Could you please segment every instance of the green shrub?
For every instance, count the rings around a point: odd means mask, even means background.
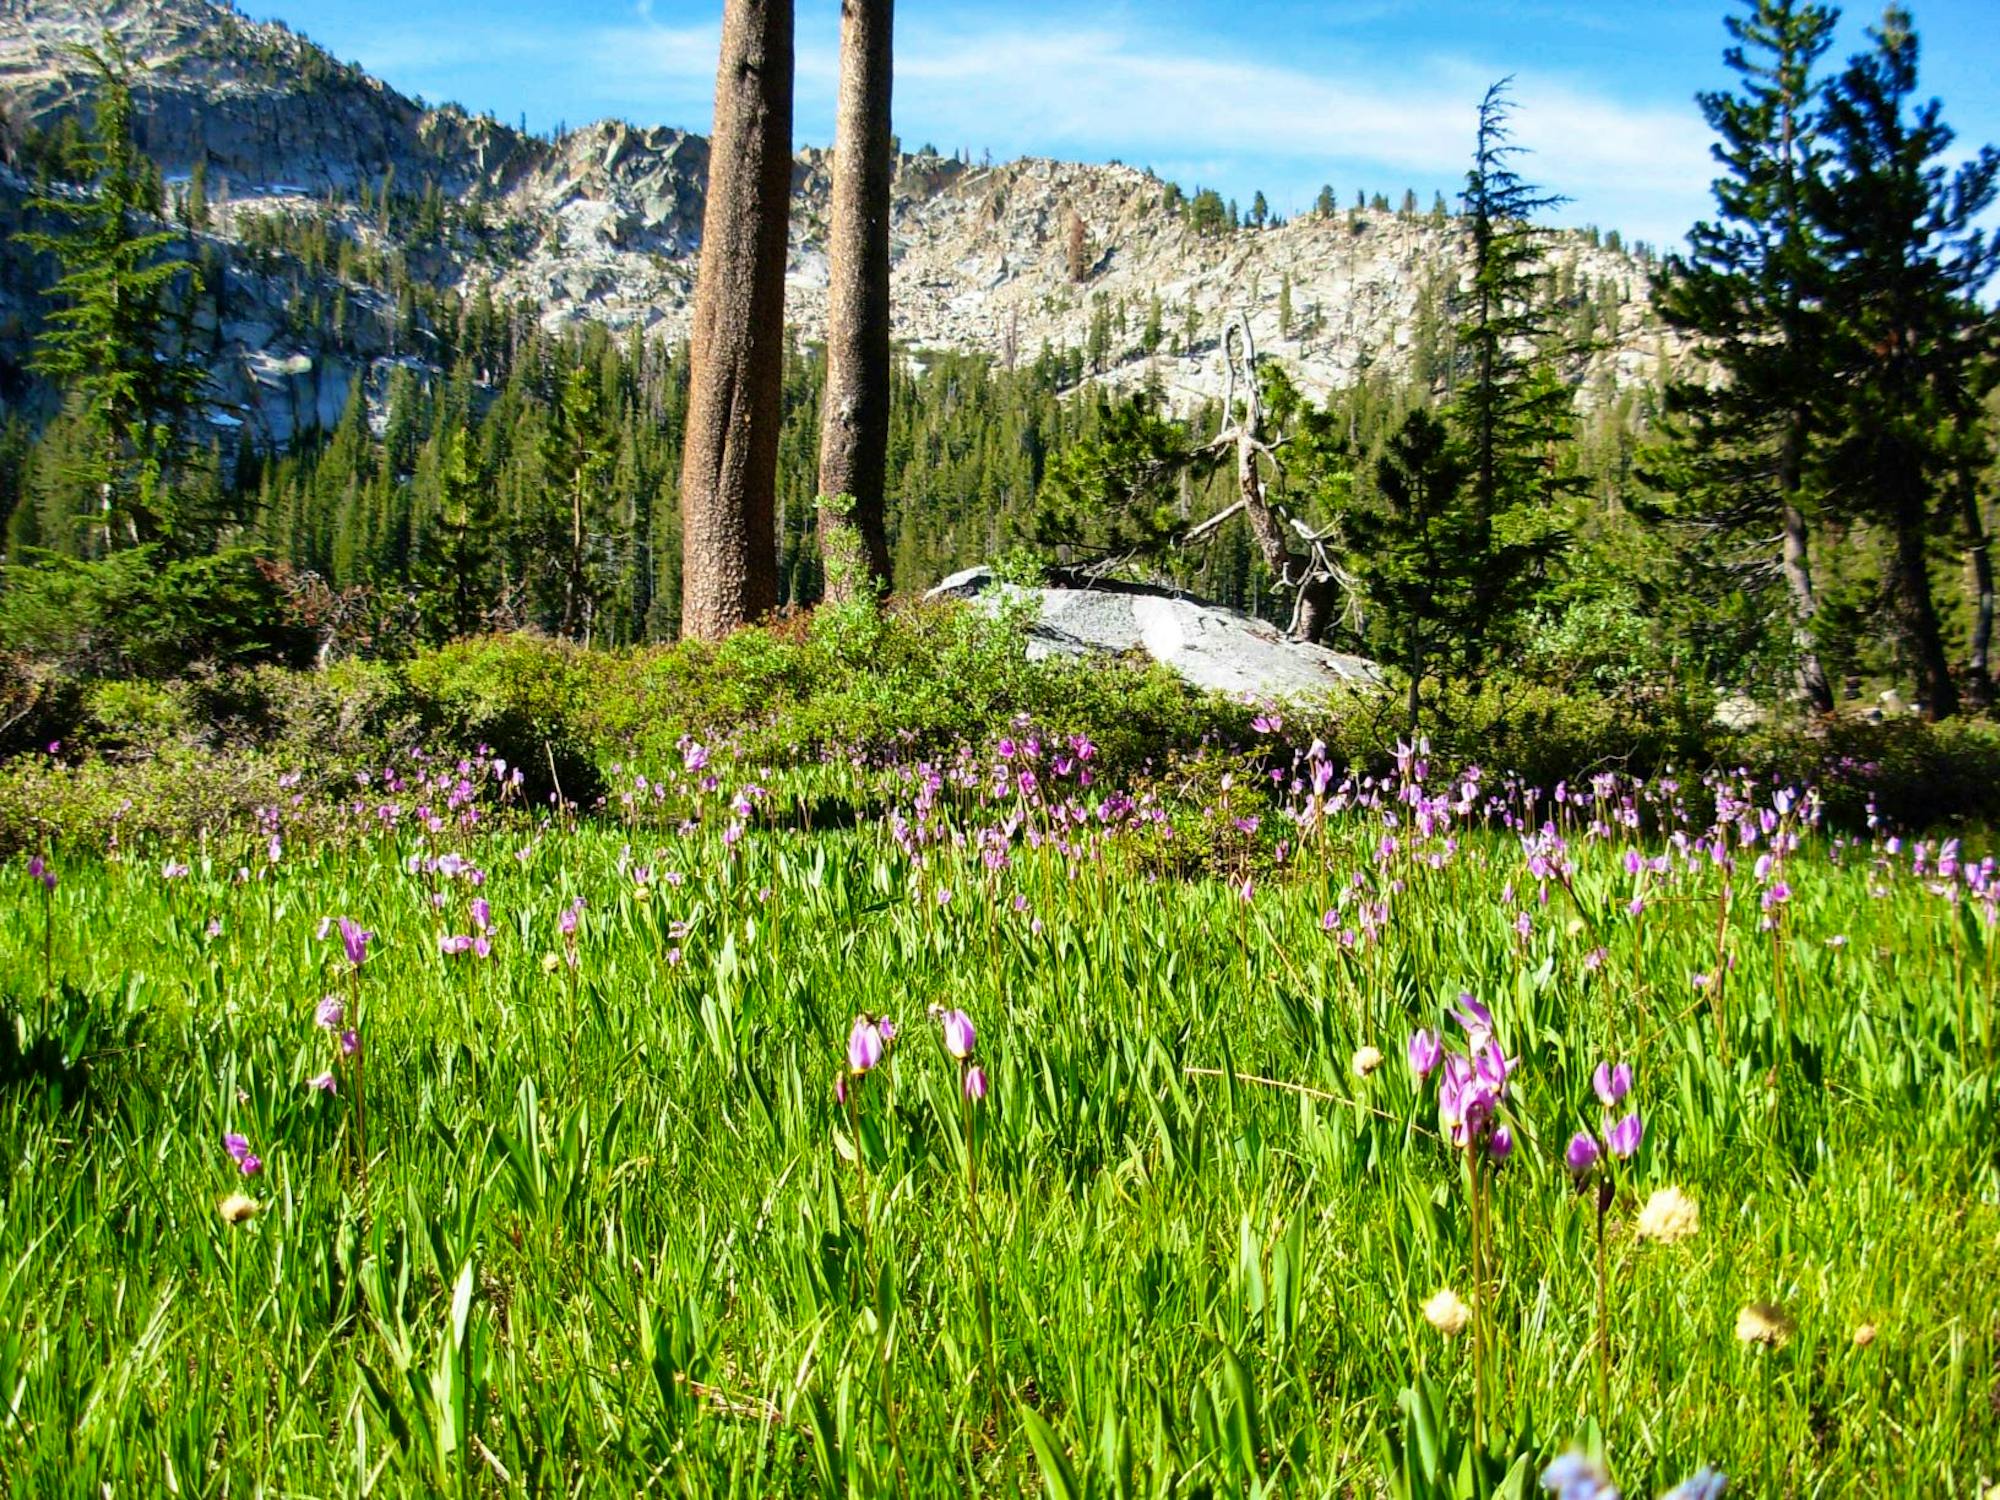
[[[1440,768],[1475,764],[1494,772],[1512,772],[1544,786],[1610,769],[1648,777],[1669,766],[1702,766],[1723,735],[1712,725],[1713,695],[1705,690],[1638,695],[1573,692],[1515,678],[1495,678],[1475,694],[1455,689],[1439,702],[1436,715],[1419,733]],[[1411,738],[1397,697],[1356,691],[1334,699],[1323,709],[1295,714],[1297,736],[1322,738],[1337,762],[1380,773],[1393,764],[1396,744]]]
[[[1030,662],[1020,621],[981,613],[958,602],[906,603],[884,608],[864,599],[818,610],[807,620],[740,632],[717,645],[690,642],[597,660],[598,674],[586,714],[600,753],[656,766],[675,754],[680,736],[735,743],[743,758],[753,765],[798,766],[849,753],[944,754],[961,741],[988,742],[1024,716],[1046,732],[1088,734],[1097,742],[1106,771],[1134,768],[1213,733],[1247,724],[1247,709],[1189,687],[1167,669],[1142,661],[1058,658]]]
[[[1915,830],[1954,821],[2000,822],[2000,725],[1984,720],[1954,719],[1935,725],[1908,716],[1881,720],[1837,719],[1831,722],[1772,726],[1730,739],[1720,761],[1742,765],[1756,774],[1794,782],[1813,781],[1821,787],[1830,821],[1848,829],[1864,827],[1871,810],[1884,824]]]
[[[88,688],[85,702],[93,740],[105,748],[127,752],[156,750],[176,741],[188,741],[198,737],[199,729],[189,685],[175,680],[159,681],[114,679],[94,683]]]
[[[75,682],[27,653],[0,654],[0,703],[8,706],[11,750],[42,752],[60,738],[65,759],[104,757],[55,782],[45,753],[15,755],[0,793],[0,836],[20,838],[46,820],[84,837],[117,834],[119,803],[131,799],[125,826],[184,832],[216,829],[254,812],[279,770],[305,772],[302,789],[329,786],[420,745],[468,753],[483,744],[522,772],[531,806],[556,791],[585,808],[601,797],[614,764],[652,772],[679,759],[681,737],[694,736],[755,774],[793,770],[808,778],[824,760],[946,757],[962,742],[984,746],[1028,723],[1045,736],[1088,735],[1100,785],[1182,790],[1221,811],[1200,826],[1175,816],[1174,847],[1156,850],[1156,869],[1254,873],[1256,844],[1231,832],[1243,809],[1199,778],[1266,740],[1251,731],[1251,707],[1191,688],[1166,669],[1137,658],[1029,658],[1021,622],[947,602],[880,607],[866,601],[792,617],[724,640],[606,653],[523,635],[470,640],[421,652],[402,666],[349,658],[307,673],[272,665]],[[1650,778],[1671,767],[1690,781],[1711,765],[1822,786],[1833,822],[1859,828],[1873,809],[1883,821],[1914,829],[1957,818],[2000,820],[2000,727],[1972,720],[1933,726],[1911,719],[1778,725],[1743,734],[1716,727],[1708,689],[1573,691],[1512,675],[1443,699],[1424,739],[1439,774],[1473,763],[1545,785],[1610,769]],[[1282,746],[1322,740],[1338,766],[1386,772],[1407,732],[1397,694],[1355,690],[1283,710]],[[157,798],[186,799],[187,806],[139,806]]]
[[[418,743],[424,733],[419,713],[401,669],[391,664],[355,658],[340,658],[311,673],[264,666],[251,674],[251,683],[261,703],[272,752],[298,768],[344,772]]]
[[[25,752],[45,750],[49,744],[73,738],[82,719],[84,691],[82,683],[45,662],[18,650],[0,648],[0,760]]]
[[[257,811],[282,800],[281,768],[264,755],[171,744],[127,763],[97,757],[73,765],[42,756],[22,756],[0,767],[0,855],[43,847],[50,835],[90,850],[205,846],[234,861],[253,864],[258,857]]]
[[[0,602],[0,642],[71,677],[168,677],[201,663],[222,667],[278,662],[303,665],[311,658],[311,634],[293,619],[271,575],[252,553],[240,549],[192,559],[172,560],[152,545],[85,562],[39,553],[32,565],[10,567]]]
[[[557,794],[570,803],[588,807],[605,788],[588,728],[591,700],[602,688],[606,655],[525,634],[456,642],[412,657],[404,669],[418,726],[424,738],[468,750],[482,744],[522,773],[527,796],[538,804]]]

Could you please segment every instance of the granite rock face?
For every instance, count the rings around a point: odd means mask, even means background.
[[[1248,700],[1273,703],[1317,697],[1334,690],[1379,688],[1382,677],[1374,662],[1319,646],[1293,642],[1271,624],[1241,612],[1166,591],[1124,584],[1095,588],[1030,588],[998,582],[989,568],[977,567],[949,576],[926,597],[964,599],[996,611],[1007,601],[1032,603],[1036,612],[1030,626],[1030,657],[1141,654],[1170,668],[1193,685]]]
[[[221,339],[213,356],[219,426],[238,421],[269,443],[336,417],[356,374],[364,392],[386,389],[385,363],[423,359],[422,340],[395,339],[382,287],[341,280],[335,265],[296,266],[245,245],[253,227],[272,216],[316,221],[366,259],[395,258],[416,282],[526,307],[549,328],[589,322],[678,341],[692,325],[709,143],[686,129],[605,121],[547,139],[453,106],[430,108],[276,23],[253,21],[220,0],[0,0],[0,222],[17,216],[29,185],[5,166],[10,121],[42,128],[88,109],[92,74],[70,48],[112,37],[133,66],[137,137],[177,196],[199,165],[212,208],[206,253],[228,264],[230,326],[273,330],[265,344]],[[1030,159],[983,164],[927,152],[899,159],[891,214],[894,336],[917,363],[932,349],[1031,359],[1039,349],[1092,351],[1081,379],[1122,389],[1155,382],[1181,410],[1221,394],[1216,344],[1227,318],[1246,314],[1261,351],[1282,358],[1302,390],[1316,398],[1368,376],[1411,374],[1442,305],[1465,280],[1465,236],[1448,217],[1367,210],[1204,234],[1164,206],[1168,184],[1134,167]],[[1683,353],[1646,310],[1650,267],[1632,256],[1569,233],[1550,235],[1543,260],[1574,306],[1591,308],[1598,347],[1565,373],[1583,410],[1654,378]],[[825,331],[830,154],[807,147],[796,160],[786,318],[808,342]],[[0,240],[0,396],[39,318],[41,270]],[[441,194],[447,212],[419,244],[408,220],[379,210],[389,189],[406,198]],[[301,329],[284,314],[303,297],[324,309],[340,296],[350,313],[338,326]],[[272,386],[269,367],[305,356],[315,360],[313,388]],[[1085,279],[1073,281],[1067,239],[1080,220],[1087,249]]]

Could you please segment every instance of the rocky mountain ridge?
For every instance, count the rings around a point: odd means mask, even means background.
[[[427,107],[275,23],[251,21],[220,0],[0,0],[0,103],[15,135],[48,128],[88,103],[89,69],[69,48],[112,40],[134,67],[138,141],[179,193],[199,166],[214,210],[207,234],[222,253],[239,257],[248,227],[270,215],[311,219],[434,287],[532,304],[550,326],[589,321],[678,340],[692,320],[708,143],[685,130],[606,121],[547,140],[453,106]],[[1027,359],[1043,348],[1088,350],[1087,377],[1126,387],[1152,379],[1179,405],[1219,394],[1214,344],[1228,317],[1246,313],[1261,351],[1282,358],[1308,393],[1321,394],[1372,374],[1421,378],[1463,267],[1462,234],[1448,217],[1370,209],[1200,234],[1161,180],[1131,167],[1027,159],[994,165],[923,154],[900,159],[892,223],[896,336],[910,349],[945,348]],[[354,368],[378,378],[380,361],[420,355],[350,323],[335,347],[309,334],[287,338],[283,308],[266,306],[248,274],[227,356],[240,417],[274,440],[337,415]],[[1594,338],[1598,350],[1566,372],[1585,406],[1653,380],[1679,353],[1647,314],[1648,265],[1587,235],[1552,234],[1545,258],[1553,286]],[[787,316],[809,341],[824,328],[827,277],[823,230],[830,194],[828,153],[807,147],[797,157]],[[419,237],[378,206],[392,194],[429,196],[445,209]],[[297,383],[300,360],[316,366],[310,392],[275,403],[256,399],[273,381]],[[346,288],[359,308],[381,303],[380,289]],[[26,192],[22,178],[0,178],[0,200]],[[15,319],[32,321],[31,298],[16,298]]]

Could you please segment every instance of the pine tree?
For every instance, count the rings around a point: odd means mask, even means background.
[[[1948,502],[1969,446],[1983,455],[1981,402],[1996,380],[1996,321],[1977,300],[2000,267],[2000,246],[1975,227],[2000,188],[2000,151],[1988,145],[1954,171],[1940,161],[1955,140],[1936,100],[1914,105],[1919,47],[1907,10],[1891,5],[1867,50],[1856,56],[1827,91],[1825,131],[1831,155],[1828,169],[1810,189],[1813,214],[1826,239],[1829,271],[1820,306],[1828,342],[1817,404],[1822,432],[1815,463],[1830,501],[1841,512],[1880,525],[1888,535],[1887,580],[1891,607],[1929,717],[1948,718],[1959,706],[1929,579],[1933,533],[1948,523]]]
[[[210,227],[212,218],[207,189],[207,161],[203,158],[195,163],[180,205],[180,216],[185,227],[192,233],[206,232]]]
[[[1653,465],[1671,496],[1667,513],[1690,529],[1696,542],[1692,557],[1713,563],[1731,590],[1781,577],[1801,692],[1815,710],[1830,713],[1835,703],[1812,629],[1817,603],[1809,552],[1810,518],[1819,507],[1804,486],[1815,392],[1824,377],[1810,304],[1825,276],[1825,252],[1805,201],[1823,160],[1815,64],[1830,45],[1837,15],[1830,7],[1793,0],[1749,0],[1747,15],[1728,17],[1727,65],[1742,79],[1741,91],[1699,96],[1725,172],[1713,185],[1719,220],[1695,225],[1686,257],[1672,257],[1654,298],[1662,320],[1692,337],[1701,360],[1722,377],[1676,381],[1666,392],[1666,443]]]
[[[438,462],[436,515],[421,551],[415,574],[419,612],[427,635],[436,642],[475,634],[486,628],[494,602],[494,535],[498,516],[489,485],[472,463],[467,428],[455,425],[442,438]]]
[[[1065,253],[1068,278],[1073,283],[1081,283],[1088,278],[1091,268],[1087,228],[1081,214],[1072,206],[1067,215],[1065,239]]]
[[[1536,570],[1565,543],[1555,503],[1578,486],[1551,466],[1548,452],[1566,437],[1574,409],[1569,390],[1539,373],[1549,339],[1549,314],[1540,292],[1540,236],[1530,223],[1532,215],[1563,200],[1523,181],[1509,163],[1522,149],[1510,144],[1506,79],[1490,87],[1480,104],[1474,158],[1462,197],[1471,284],[1460,296],[1455,330],[1455,396],[1446,416],[1461,438],[1467,466],[1467,495],[1477,535],[1469,550],[1491,561],[1479,574],[1478,598],[1467,618],[1467,659],[1477,665],[1480,643],[1519,614]]]
[[[607,483],[615,455],[603,418],[598,387],[592,368],[578,362],[566,372],[543,439],[543,474],[548,487],[542,532],[542,595],[554,618],[558,635],[580,639],[592,630],[607,582],[596,559],[604,529]]]
[[[1411,411],[1374,467],[1375,503],[1356,505],[1344,518],[1350,564],[1370,606],[1370,645],[1406,674],[1407,720],[1413,730],[1421,715],[1423,683],[1430,675],[1449,672],[1466,652],[1453,650],[1458,637],[1480,608],[1483,575],[1492,564],[1489,526],[1471,496],[1466,458],[1442,421],[1422,408]]]
[[[1086,335],[1085,354],[1092,373],[1102,373],[1106,367],[1111,345],[1110,320],[1102,293],[1093,297],[1091,313]]]
[[[80,197],[43,195],[30,200],[30,209],[60,227],[22,233],[22,242],[55,258],[61,274],[49,292],[61,305],[49,313],[32,360],[33,369],[61,384],[70,408],[94,428],[93,440],[74,451],[75,478],[96,493],[95,542],[103,547],[152,542],[173,531],[171,484],[183,448],[181,427],[203,379],[200,368],[170,341],[169,293],[186,264],[170,254],[180,237],[170,230],[143,230],[136,221],[149,212],[156,188],[131,140],[133,103],[122,55],[74,48],[98,78],[93,130],[81,150],[81,174],[89,190]]]

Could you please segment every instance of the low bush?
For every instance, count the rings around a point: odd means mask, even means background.
[[[1732,738],[1717,759],[1740,764],[1762,777],[1815,783],[1826,800],[1830,821],[1850,829],[1865,827],[1872,818],[1887,826],[1921,829],[1950,822],[2000,823],[2000,726],[1986,720],[1954,719],[1934,725],[1909,716],[1877,720],[1843,719],[1799,725],[1775,725]]]
[[[311,659],[311,633],[294,620],[270,572],[250,551],[236,550],[190,559],[175,559],[148,545],[90,561],[38,555],[35,566],[12,568],[0,600],[0,643],[72,678],[169,677],[203,663],[220,669],[272,662],[303,666]]]
[[[193,692],[187,682],[171,679],[164,681],[113,679],[89,684],[84,701],[93,744],[111,752],[153,752],[173,743],[191,741],[199,736]]]
[[[1155,789],[1273,740],[1251,726],[1258,708],[1197,691],[1157,664],[1101,657],[1031,660],[1020,623],[951,604],[830,607],[708,642],[605,653],[523,634],[459,641],[396,664],[349,659],[306,673],[272,663],[81,681],[52,672],[36,656],[0,654],[0,732],[13,756],[0,779],[0,841],[18,843],[50,824],[95,839],[143,824],[166,834],[249,820],[286,772],[305,788],[349,785],[355,772],[396,762],[416,746],[468,755],[483,746],[523,775],[522,801],[544,807],[554,792],[586,809],[603,796],[616,767],[639,773],[677,764],[688,736],[750,769],[805,773],[824,763],[934,761],[1031,726],[1046,739],[1090,738],[1101,784]],[[1645,778],[1719,766],[1821,787],[1834,823],[1858,829],[1872,816],[1903,827],[2000,818],[2000,727],[1981,721],[1841,720],[1730,732],[1715,724],[1709,691],[1571,691],[1511,677],[1445,699],[1424,739],[1440,772],[1473,763],[1544,786],[1614,770]],[[1408,735],[1398,695],[1355,690],[1307,707],[1284,706],[1278,740],[1299,748],[1319,739],[1336,767],[1383,773]],[[1232,796],[1215,828],[1178,827],[1179,847],[1159,850],[1158,867],[1250,871],[1233,820],[1249,816]],[[160,798],[187,799],[185,807],[149,808]]]
[[[553,796],[587,807],[602,793],[604,784],[589,726],[592,699],[618,678],[615,660],[580,647],[517,634],[461,641],[414,656],[404,669],[410,705],[420,731],[433,742],[464,751],[484,745],[523,775],[525,793],[538,804]]]
[[[643,765],[666,763],[682,736],[733,743],[744,759],[755,765],[806,766],[825,758],[924,757],[993,738],[1024,717],[1048,732],[1090,734],[1107,767],[1133,766],[1247,721],[1250,710],[1189,687],[1165,668],[1138,661],[1056,658],[1031,662],[1020,623],[948,603],[911,602],[884,609],[865,603],[823,608],[811,616],[739,633],[716,645],[688,642],[601,659],[586,715],[601,750]]]

